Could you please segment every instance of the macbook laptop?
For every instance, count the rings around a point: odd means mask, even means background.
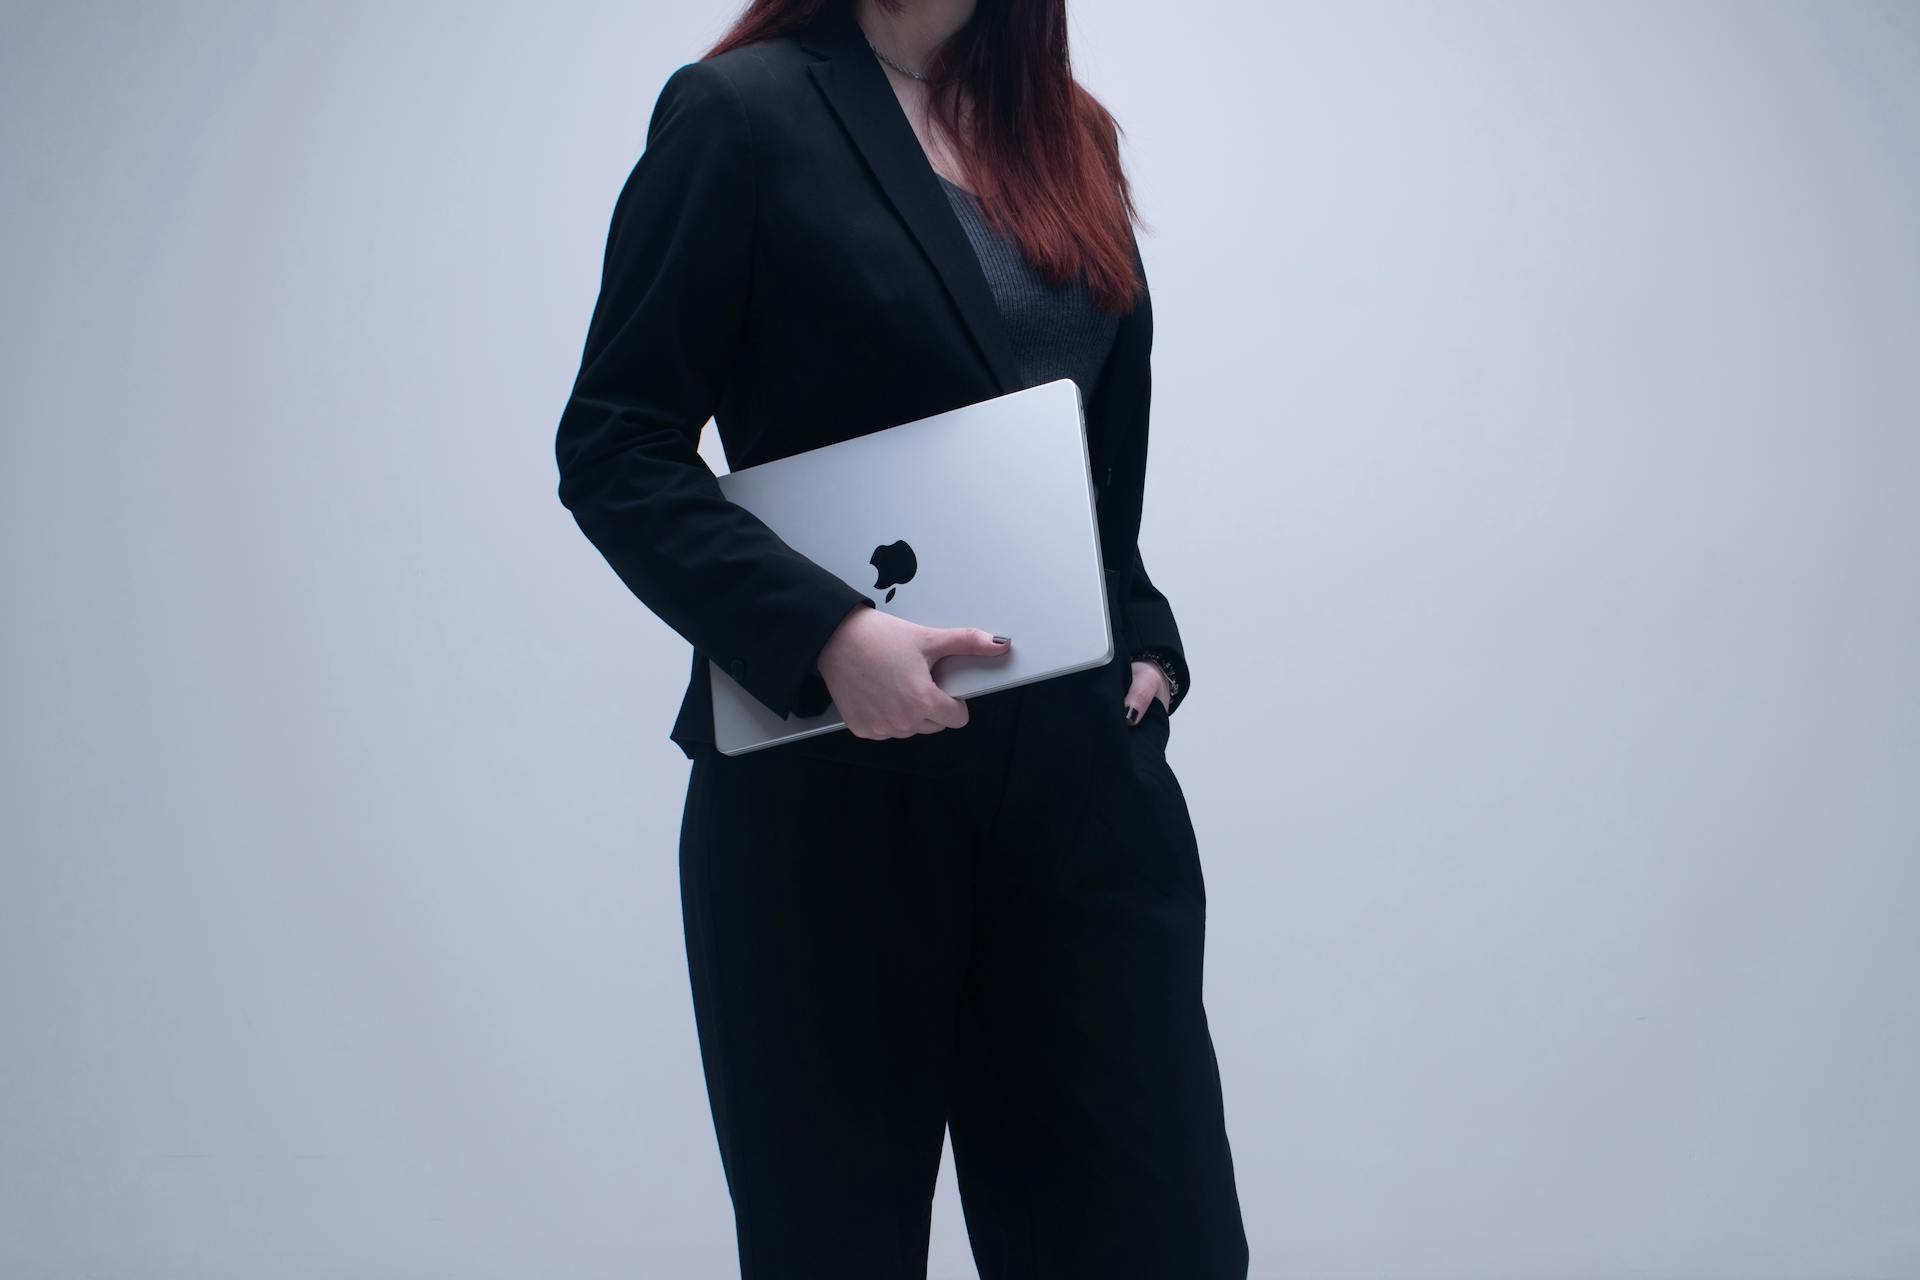
[[[937,685],[953,697],[966,698],[1107,664],[1113,645],[1079,384],[1066,377],[717,477],[725,497],[755,513],[790,545],[865,594],[883,611],[931,627],[977,627],[1013,638],[1008,652],[994,656],[954,655],[937,660],[931,672]],[[710,660],[715,746],[730,756],[846,727],[834,706],[814,717],[777,716]]]

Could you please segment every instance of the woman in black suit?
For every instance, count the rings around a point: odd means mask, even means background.
[[[931,1196],[949,1129],[969,1237],[984,1280],[1246,1277],[1249,1260],[1201,987],[1205,892],[1193,827],[1166,753],[1171,719],[1193,685],[1173,613],[1137,549],[1147,455],[1152,315],[1112,118],[1070,78],[1060,0],[755,0],[724,40],[668,77],[615,208],[581,367],[557,433],[561,501],[634,594],[694,647],[672,738],[692,761],[679,849],[687,950],[703,1064],[746,1278],[925,1276]],[[990,628],[925,628],[889,615],[722,496],[696,445],[713,418],[733,466],[749,466],[1033,385],[1066,371],[1081,381],[1116,652],[1108,666],[958,701],[931,680],[939,656],[1006,651]],[[849,728],[727,758],[713,749],[708,660],[780,715],[838,709]]]

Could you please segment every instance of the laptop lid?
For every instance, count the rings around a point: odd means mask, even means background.
[[[878,609],[929,627],[975,626],[1014,638],[1006,655],[950,655],[934,664],[933,679],[947,694],[966,698],[1107,664],[1114,651],[1081,397],[1076,381],[1063,378],[720,476],[723,495],[755,513],[790,545],[871,598]],[[833,706],[816,717],[777,716],[710,660],[715,746],[728,756],[845,728]]]

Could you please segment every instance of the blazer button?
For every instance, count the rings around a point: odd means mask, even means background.
[[[728,665],[729,674],[737,681],[744,677],[745,666],[742,660],[735,658],[730,661]]]

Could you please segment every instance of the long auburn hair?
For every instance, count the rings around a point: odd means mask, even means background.
[[[978,0],[972,18],[947,40],[926,69],[932,117],[954,148],[989,223],[1015,242],[1041,277],[1056,286],[1084,277],[1095,306],[1110,312],[1126,312],[1143,286],[1135,267],[1131,225],[1141,221],[1119,155],[1120,128],[1114,117],[1071,76],[1065,0]],[[702,57],[703,61],[733,48],[794,33],[810,24],[828,4],[851,4],[854,0],[751,0],[747,9]],[[962,128],[956,90],[963,85],[973,106],[974,127]],[[900,13],[906,0],[875,0],[888,13]]]

